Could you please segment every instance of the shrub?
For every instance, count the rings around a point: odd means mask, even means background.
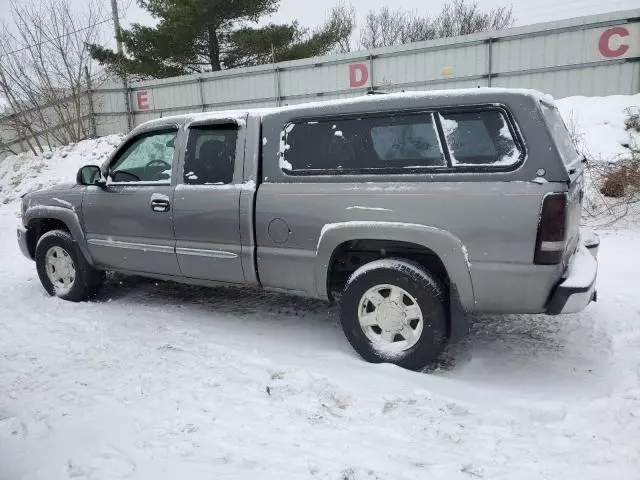
[[[640,107],[630,107],[624,110],[627,116],[625,120],[625,126],[627,131],[634,130],[637,132],[640,132]]]
[[[628,196],[632,197],[640,193],[640,156],[634,156],[632,159],[620,161],[614,164],[603,166],[602,173],[602,184],[600,190],[604,196],[612,198],[622,198]]]

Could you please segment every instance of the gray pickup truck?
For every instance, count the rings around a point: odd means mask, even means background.
[[[579,231],[584,186],[583,163],[552,100],[532,90],[475,89],[365,96],[361,98],[279,108],[190,114],[158,119],[135,128],[103,166],[86,166],[78,172],[77,183],[28,194],[22,200],[23,227],[17,232],[22,252],[35,261],[40,279],[48,294],[79,302],[96,293],[107,270],[201,285],[242,284],[340,302],[342,324],[349,342],[368,361],[393,363],[415,370],[433,362],[442,351],[456,326],[454,313],[573,313],[584,309],[595,297],[599,238]]]

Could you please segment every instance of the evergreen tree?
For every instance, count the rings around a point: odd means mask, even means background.
[[[122,29],[120,35],[126,54],[122,55],[98,45],[90,45],[91,56],[116,74],[127,74],[147,78],[160,78],[207,71],[218,71],[224,68],[255,65],[276,61],[299,59],[325,54],[345,43],[345,37],[349,39],[355,26],[354,16],[335,14],[346,10],[343,5],[336,7],[326,25],[310,33],[295,22],[283,25],[271,24],[262,28],[247,27],[247,23],[257,23],[262,17],[275,13],[281,0],[138,0],[139,5],[148,11],[159,21],[154,28],[135,24],[129,29]]]

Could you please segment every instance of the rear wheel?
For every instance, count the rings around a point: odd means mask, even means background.
[[[341,298],[341,319],[344,332],[352,346],[365,360],[375,363],[389,362],[413,370],[421,369],[435,362],[446,345],[447,319],[445,304],[444,288],[437,278],[418,264],[404,259],[383,259],[365,265],[352,275]]]
[[[36,247],[35,258],[38,274],[42,284],[49,295],[56,296],[65,300],[77,302],[84,300],[96,294],[104,280],[104,273],[91,267],[86,260],[69,233],[61,230],[56,230],[45,233],[39,240]]]

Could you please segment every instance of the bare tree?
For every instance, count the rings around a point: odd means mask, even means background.
[[[445,5],[436,17],[421,16],[415,11],[410,11],[385,7],[377,11],[372,9],[367,15],[360,37],[360,46],[365,49],[379,48],[460,35],[507,28],[512,25],[514,20],[511,7],[500,7],[487,11],[480,10],[477,2],[469,3],[465,0],[455,0]]]
[[[93,67],[87,45],[99,41],[100,28],[105,19],[99,16],[99,6],[96,0],[85,1],[81,10],[72,9],[70,0],[41,0],[37,3],[27,5],[16,0],[12,0],[10,6],[13,29],[5,25],[0,30],[0,93],[6,98],[11,113],[0,120],[6,127],[10,127],[34,153],[43,152],[45,145],[50,147],[54,144],[76,142],[88,136],[87,118],[87,83],[85,71],[91,71]]]
[[[453,3],[446,4],[435,21],[438,38],[471,34],[486,31],[491,31],[500,30],[512,26],[514,21],[512,7],[499,7],[486,11],[481,11],[477,2],[470,3],[466,3],[466,0],[454,0]]]
[[[329,13],[329,17],[327,24],[334,33],[337,40],[335,51],[337,53],[347,53],[351,51],[352,47],[352,37],[356,27],[356,11],[352,4],[345,0],[341,0],[338,5],[332,8]]]
[[[369,11],[365,20],[365,24],[361,32],[360,43],[362,47],[368,49],[398,45],[408,43],[435,38],[435,34],[433,22],[428,17],[419,17],[417,12],[398,9],[393,10],[388,7],[384,7],[378,11],[373,10]]]

